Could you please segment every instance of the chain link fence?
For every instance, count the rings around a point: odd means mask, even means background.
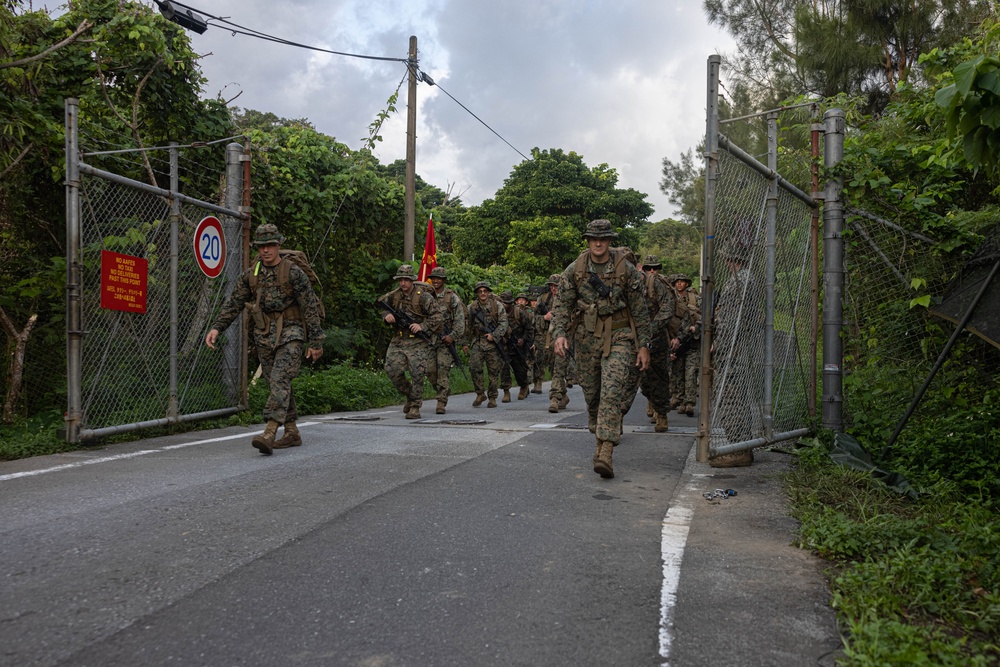
[[[128,430],[237,412],[244,396],[245,352],[242,323],[237,320],[222,339],[221,353],[209,350],[202,342],[210,321],[243,269],[246,215],[238,210],[243,197],[241,146],[233,146],[230,139],[195,147],[171,147],[134,151],[109,149],[89,139],[84,128],[78,151],[67,145],[69,183],[78,183],[75,196],[69,195],[67,216],[68,256],[67,380],[68,390],[67,439],[72,442]],[[209,278],[197,261],[196,227],[208,215],[218,218],[227,252],[218,277]],[[127,263],[139,261],[128,298],[145,299],[145,313],[103,302],[111,286],[107,266],[101,267],[111,257],[124,257]],[[68,106],[67,120],[76,118],[75,108]],[[140,274],[145,274],[145,294],[141,288]],[[76,128],[67,127],[68,136],[77,134]]]
[[[801,151],[779,151],[779,111],[764,114],[725,124],[727,132],[757,146],[763,162],[719,130],[717,106],[709,110],[709,168],[706,197],[706,273],[711,277],[703,298],[703,318],[713,317],[712,335],[703,345],[703,378],[711,378],[710,386],[702,391],[702,426],[707,435],[707,455],[712,456],[741,452],[767,443],[804,436],[815,396],[815,337],[813,295],[816,271],[813,236],[817,218],[817,201],[780,175],[779,155],[802,155]],[[804,165],[794,165],[795,174],[810,173],[808,157]],[[789,126],[795,119],[785,110],[783,118]],[[714,95],[710,60],[710,105]]]

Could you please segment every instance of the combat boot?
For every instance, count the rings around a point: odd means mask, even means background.
[[[665,414],[662,415],[658,413],[656,415],[656,423],[654,429],[655,432],[660,433],[664,433],[668,431],[668,416]]]
[[[601,441],[596,462],[594,463],[593,470],[603,478],[609,479],[614,477],[614,474],[612,461],[613,443],[609,441]]]
[[[404,414],[409,412],[412,406],[412,402],[411,399],[407,398],[403,406],[403,410]]]
[[[654,416],[654,411],[650,400],[647,400],[647,405],[646,414],[648,418],[653,418]]]
[[[685,407],[685,412],[687,416],[692,417],[694,416],[694,405],[689,403]]]
[[[521,387],[517,397],[519,401],[520,400],[524,400],[529,394],[529,387],[526,385]]]
[[[280,449],[300,446],[302,442],[299,431],[295,422],[285,422],[284,429],[282,437],[271,445],[273,449]]]
[[[565,409],[570,401],[570,400],[567,394],[563,394],[563,395],[559,400],[558,405],[559,409]]]
[[[601,450],[601,441],[597,439],[596,443],[596,447],[595,452],[592,459],[592,465],[596,465],[599,459]]]
[[[482,393],[478,393],[472,405],[473,407],[477,407],[481,406],[486,399],[486,395]]]
[[[273,448],[275,440],[275,436],[280,423],[274,420],[269,420],[266,425],[262,434],[254,436],[252,440],[252,446],[259,450],[261,454],[268,455],[273,454]]]
[[[490,397],[488,401],[487,406],[489,408],[496,408],[497,406],[496,398],[494,397]]]
[[[531,391],[531,393],[542,394],[542,379],[536,379],[534,383],[534,387]]]
[[[550,397],[550,404],[548,410],[551,413],[558,413],[559,409],[559,399],[555,397]]]
[[[438,400],[436,408],[436,414],[446,414],[446,401]]]
[[[588,429],[591,433],[596,434],[596,417],[588,414]]]
[[[744,467],[752,465],[754,458],[752,449],[708,458],[710,467],[719,468]]]
[[[512,402],[511,401],[510,389],[504,389],[503,392],[503,396],[501,402],[506,403]]]
[[[419,407],[415,403],[411,405],[410,410],[406,413],[405,418],[409,420],[410,419],[421,419],[420,411]]]

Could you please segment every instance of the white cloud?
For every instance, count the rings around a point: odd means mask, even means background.
[[[658,187],[662,158],[677,159],[681,152],[697,145],[704,132],[706,60],[718,47],[730,49],[731,39],[707,25],[699,3],[632,0],[498,0],[486,4],[464,0],[300,0],[283,3],[280,11],[264,0],[205,0],[204,11],[292,41],[348,52],[405,59],[410,35],[418,36],[420,67],[441,86],[418,85],[417,172],[427,181],[442,188],[453,182],[470,205],[492,196],[522,157],[441,91],[445,90],[525,155],[534,147],[576,151],[590,167],[604,162],[619,172],[619,186],[643,191],[656,209],[653,219],[669,216],[673,210]],[[307,117],[320,130],[355,148],[406,72],[404,65],[317,53],[236,35],[212,26],[204,35],[192,35],[196,51],[213,53],[202,62],[210,95],[225,87],[224,98],[244,91],[234,104],[290,117]],[[403,82],[395,116],[385,123],[377,153],[384,163],[405,157],[406,86]]]

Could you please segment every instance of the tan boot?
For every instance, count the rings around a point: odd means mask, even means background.
[[[446,401],[438,400],[436,408],[436,414],[446,414]]]
[[[595,452],[593,456],[592,463],[594,465],[596,465],[599,459],[601,450],[601,441],[597,439]]]
[[[285,422],[284,429],[282,437],[271,445],[273,449],[280,449],[300,446],[302,442],[299,431],[295,422]]]
[[[503,392],[503,396],[501,402],[506,403],[512,402],[511,401],[510,389],[504,389]]]
[[[588,429],[591,433],[596,434],[596,417],[593,417],[588,414]]]
[[[647,400],[647,406],[646,413],[647,417],[652,418],[654,417],[654,411],[650,400]]]
[[[550,400],[550,404],[548,410],[551,413],[558,413],[559,409],[559,399],[553,396]]]
[[[754,462],[754,456],[752,450],[742,451],[708,458],[710,467],[719,468],[744,467],[749,466]]]
[[[410,410],[406,413],[405,418],[409,420],[412,419],[421,419],[420,411],[419,407],[415,403],[411,405]]]
[[[559,400],[558,407],[561,409],[565,409],[570,401],[570,400],[567,394],[563,394],[563,396]]]
[[[403,408],[403,410],[404,414],[408,412],[412,406],[412,402],[408,397],[404,403]]]
[[[653,415],[650,419],[650,423],[655,424],[659,414],[658,412],[654,410]]]
[[[252,442],[252,446],[259,450],[261,454],[268,455],[273,454],[273,447],[277,430],[280,424],[274,420],[269,420],[266,425],[262,434],[253,437]]]
[[[656,423],[654,429],[655,432],[660,433],[664,433],[668,431],[668,417],[666,414],[660,415],[662,414],[657,413],[656,418]]]
[[[686,404],[685,408],[685,412],[687,416],[692,417],[694,416],[694,405],[689,403],[690,404]]]
[[[488,401],[487,406],[489,408],[495,408],[497,407],[497,403],[495,397],[491,397]]]
[[[539,380],[535,380],[533,390],[532,388],[531,393],[542,394],[542,379],[537,379]]]
[[[473,407],[477,407],[481,406],[486,399],[486,395],[481,393],[477,393],[477,395],[472,405]]]
[[[517,397],[519,401],[520,400],[524,400],[529,394],[529,387],[526,385],[521,387]]]
[[[593,470],[603,478],[609,479],[614,477],[614,474],[612,461],[613,443],[609,441],[602,441],[599,448],[597,461],[594,463]]]

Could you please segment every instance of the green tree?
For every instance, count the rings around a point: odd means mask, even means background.
[[[640,246],[642,255],[651,254],[657,256],[662,264],[661,274],[684,273],[693,279],[700,275],[702,240],[702,235],[697,227],[682,221],[667,219],[652,224],[646,229],[644,238]]]
[[[512,238],[511,223],[516,220],[524,221],[546,219],[556,222],[557,226],[569,223],[581,234],[591,219],[608,218],[621,233],[620,243],[637,248],[638,234],[653,211],[644,194],[632,189],[617,189],[618,173],[605,163],[590,169],[579,154],[558,149],[542,150],[534,148],[532,158],[517,165],[493,199],[485,200],[479,207],[471,207],[460,217],[453,234],[455,252],[466,260],[484,266],[503,262]],[[566,265],[553,264],[537,275],[546,275]]]

